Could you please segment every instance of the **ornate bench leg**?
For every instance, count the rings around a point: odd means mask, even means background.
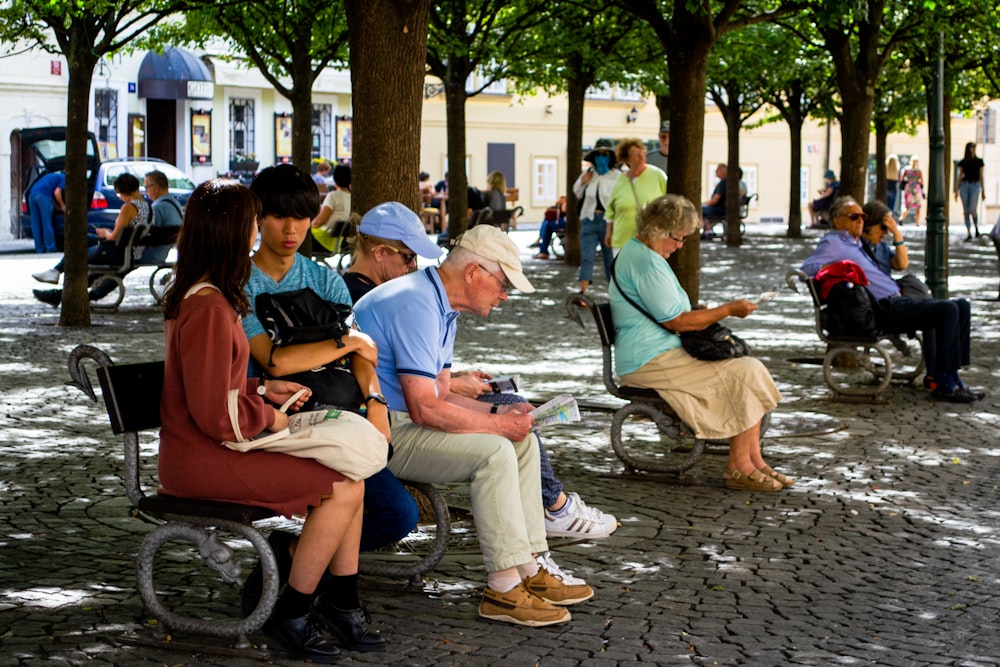
[[[681,474],[695,464],[704,452],[706,444],[704,440],[696,439],[683,424],[654,404],[643,402],[632,402],[621,408],[614,414],[611,427],[611,436],[612,446],[617,456],[631,469],[653,472],[664,472]],[[655,433],[648,429],[641,436],[631,437],[626,444],[623,429],[631,416],[642,415],[652,420],[656,427]],[[645,449],[644,456],[634,456],[630,450],[641,446]]]
[[[250,647],[248,635],[260,629],[270,615],[278,595],[278,580],[276,560],[268,542],[261,533],[251,526],[235,522],[184,517],[183,521],[173,520],[159,526],[146,536],[141,545],[137,557],[137,586],[140,597],[147,610],[163,625],[163,631],[172,630],[234,639],[237,648]],[[217,532],[209,526],[241,535],[253,545],[261,561],[263,574],[263,588],[260,602],[251,614],[238,622],[195,618],[180,615],[164,607],[155,591],[154,570],[156,554],[164,544],[173,541],[185,541],[196,547],[211,568],[220,574],[226,582],[240,584],[240,566],[232,559],[233,551],[216,539]]]
[[[862,344],[852,345],[832,345],[825,356],[823,364],[824,379],[835,394],[835,401],[880,401],[893,376],[892,359],[884,347],[876,343]]]
[[[442,494],[432,484],[404,481],[406,485],[419,501],[421,496],[426,500],[434,514],[435,525],[433,538],[428,538],[424,531],[418,530],[400,542],[372,554],[362,554],[359,570],[362,574],[406,579],[410,585],[417,586],[421,584],[423,576],[433,570],[444,554],[448,544],[450,533],[450,518],[447,504]]]
[[[156,305],[160,305],[167,289],[173,280],[173,264],[159,264],[150,276],[149,283],[149,289]]]

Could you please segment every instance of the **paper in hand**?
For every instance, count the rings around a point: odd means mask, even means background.
[[[567,423],[580,421],[580,415],[577,403],[571,395],[563,394],[557,396],[544,404],[536,408],[529,413],[534,419],[534,426],[539,427],[559,423]]]

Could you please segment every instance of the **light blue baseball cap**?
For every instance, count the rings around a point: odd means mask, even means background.
[[[420,219],[414,211],[399,202],[390,201],[381,204],[371,209],[362,217],[358,232],[390,241],[398,241],[422,257],[429,259],[439,259],[442,250],[428,238]]]

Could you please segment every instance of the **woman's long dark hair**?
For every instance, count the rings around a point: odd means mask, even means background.
[[[247,315],[249,305],[243,288],[252,273],[248,241],[261,210],[260,200],[250,189],[235,181],[224,179],[214,179],[200,184],[188,200],[181,230],[177,243],[177,258],[174,281],[165,294],[163,305],[165,319],[176,318],[185,295],[192,286],[203,280],[212,283],[240,316]]]
[[[975,153],[976,149],[976,144],[972,142],[968,142],[965,147],[965,152],[964,159],[972,159],[976,157]]]

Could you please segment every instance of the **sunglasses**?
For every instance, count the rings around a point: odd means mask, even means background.
[[[851,213],[847,214],[843,214],[843,216],[855,222],[859,220],[867,220],[867,216],[862,213]]]
[[[384,244],[383,247],[399,255],[403,259],[404,263],[408,265],[416,261],[417,254],[415,253],[403,251],[403,250],[387,244]]]

